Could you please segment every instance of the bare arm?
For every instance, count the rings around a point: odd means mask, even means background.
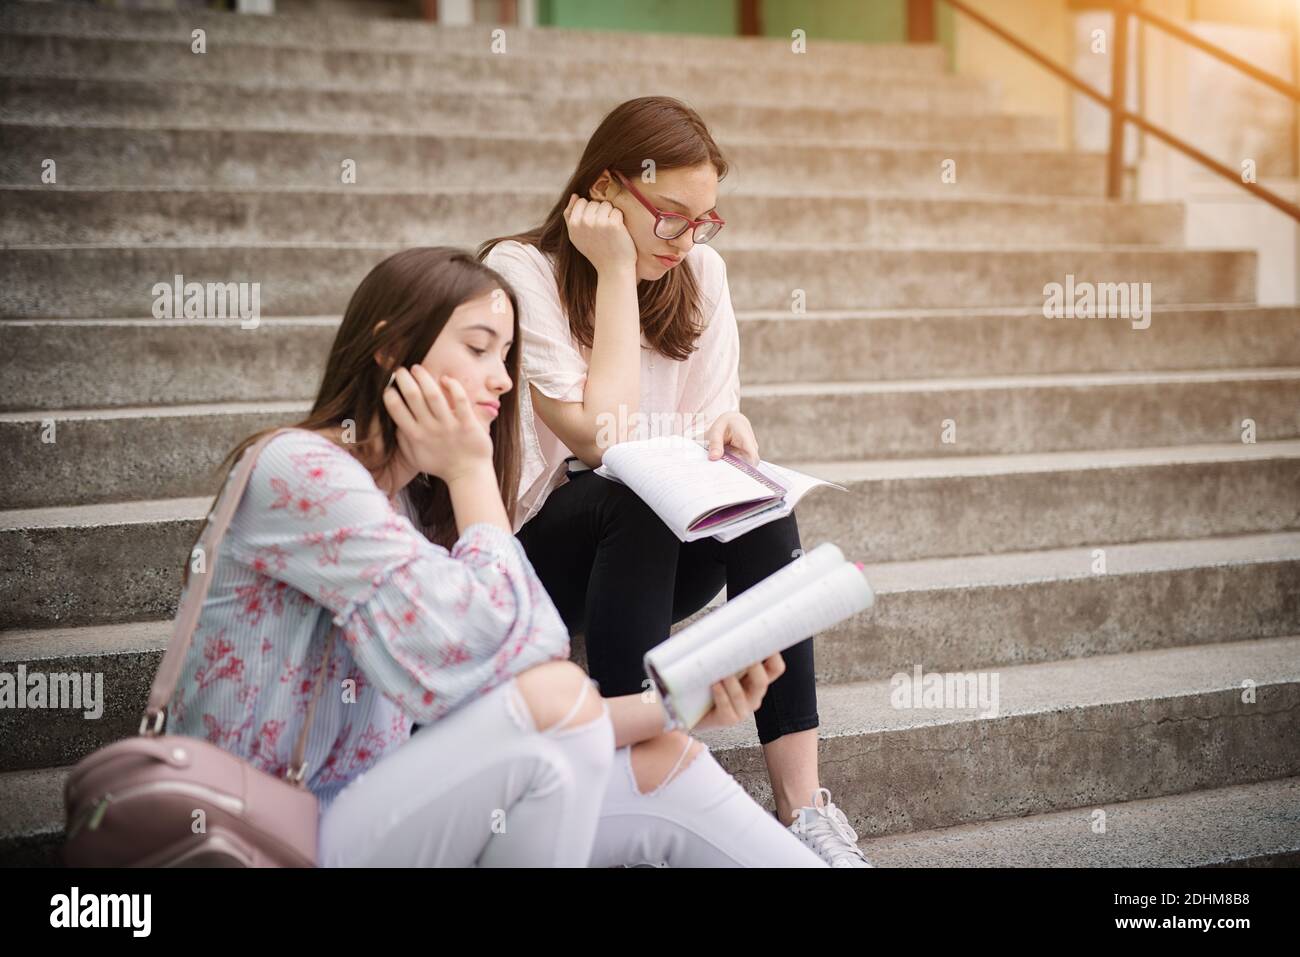
[[[615,747],[619,748],[653,738],[662,732],[668,717],[656,694],[648,703],[641,694],[635,693],[606,699],[615,735]]]
[[[730,676],[712,685],[713,707],[691,730],[699,731],[731,726],[751,716],[759,707],[770,683],[780,677],[785,671],[784,657],[776,653],[761,661],[753,664],[736,676]],[[657,694],[637,693],[606,699],[614,731],[616,748],[638,743],[663,733],[668,715]]]
[[[583,397],[580,402],[563,402],[546,396],[530,386],[534,409],[549,429],[586,464],[592,467],[600,466],[604,450],[626,436],[613,431],[626,423],[639,409],[640,340],[641,336],[634,244],[623,223],[621,212],[609,203],[582,200],[573,195],[568,208],[568,230],[573,243],[597,269],[592,348]]]
[[[462,534],[474,524],[485,523],[493,525],[507,532],[513,532],[503,503],[492,461],[487,461],[476,466],[473,470],[458,476],[447,483],[458,533]]]

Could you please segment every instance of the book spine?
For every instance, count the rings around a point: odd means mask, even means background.
[[[722,459],[768,488],[776,494],[784,496],[788,490],[767,476],[743,459],[730,452],[724,452]]]

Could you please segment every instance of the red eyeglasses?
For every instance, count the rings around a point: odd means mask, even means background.
[[[687,229],[693,229],[692,238],[695,243],[707,243],[714,238],[725,224],[725,220],[715,216],[699,220],[693,220],[680,214],[660,211],[643,196],[622,173],[614,170],[614,175],[655,218],[654,234],[661,239],[670,240],[680,237]]]

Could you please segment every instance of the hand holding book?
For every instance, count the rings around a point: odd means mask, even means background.
[[[732,726],[749,717],[759,708],[769,685],[785,672],[785,661],[778,652],[738,673],[715,683],[710,687],[713,703],[711,709],[693,726],[692,730],[705,730]]]
[[[749,464],[755,466],[760,464],[757,441],[750,423],[746,416],[739,412],[729,412],[718,416],[703,437],[708,443],[708,460],[719,460],[729,451],[740,456]]]

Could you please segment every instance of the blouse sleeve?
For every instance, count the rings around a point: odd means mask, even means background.
[[[498,272],[514,287],[519,301],[523,372],[526,381],[550,398],[568,402],[582,401],[589,365],[573,340],[569,323],[560,300],[556,279],[544,260],[544,256],[514,241],[507,241],[494,246],[483,263]]]
[[[261,452],[228,534],[232,555],[261,573],[291,586],[328,609],[364,675],[418,722],[431,722],[530,666],[569,655],[569,634],[515,537],[496,526],[481,522],[466,528],[450,551],[429,541],[405,516],[398,514],[359,461],[323,436],[295,430],[274,438]]]
[[[740,351],[738,327],[730,295],[725,262],[717,251],[705,245],[702,249],[707,261],[701,285],[706,291],[712,289],[713,308],[708,325],[701,337],[697,354],[693,355],[686,386],[694,407],[684,411],[699,412],[698,427],[687,431],[688,437],[697,438],[703,435],[721,414],[740,410],[740,392],[739,373]]]

